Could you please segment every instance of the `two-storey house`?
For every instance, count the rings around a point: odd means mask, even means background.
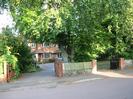
[[[54,44],[39,43],[29,43],[28,45],[31,49],[31,51],[34,55],[34,59],[38,62],[49,62],[54,61],[55,58],[60,58],[61,56],[61,51],[59,49],[58,45]]]

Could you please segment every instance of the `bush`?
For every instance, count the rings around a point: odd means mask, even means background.
[[[129,50],[123,54],[124,58],[127,59],[133,59],[133,50],[131,49]]]
[[[29,47],[27,46],[28,45],[23,42],[18,48],[18,51],[19,55],[17,55],[19,66],[19,67],[22,73],[23,72],[33,72],[34,71],[35,73],[36,69],[36,66],[34,65],[36,65],[33,59],[32,54]]]
[[[9,59],[13,59],[9,57],[11,57],[11,54],[13,58],[14,56],[14,60],[16,57],[17,62],[15,66],[17,67],[12,69],[14,70],[12,71],[14,71],[16,75],[19,75],[20,72],[30,72],[33,67],[34,69],[33,71],[35,71],[35,66],[36,67],[34,63],[34,61],[32,57],[32,53],[31,53],[30,49],[26,43],[25,38],[21,35],[15,36],[10,29],[6,28],[0,35],[0,56],[6,56],[7,59],[6,60],[8,59],[8,63],[9,62],[13,61]],[[7,47],[11,48],[9,50],[8,48],[8,52],[6,48]],[[6,51],[9,53],[5,53]]]
[[[5,46],[5,49],[3,53],[4,53],[4,54],[0,56],[0,64],[4,62],[5,61],[12,66],[11,69],[15,74],[14,77],[15,78],[19,77],[20,73],[20,70],[17,63],[18,63],[18,62],[17,58],[13,55],[11,53],[9,49],[11,49],[9,47]],[[3,45],[3,47],[4,47],[4,46]]]

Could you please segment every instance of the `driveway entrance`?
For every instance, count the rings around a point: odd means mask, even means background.
[[[27,82],[40,82],[47,81],[45,82],[49,81],[53,80],[52,81],[56,79],[54,68],[54,63],[49,63],[45,64],[39,64],[39,65],[41,69],[41,71],[30,73],[25,73],[20,77],[21,78],[14,82],[24,83]]]
[[[54,63],[49,63],[45,64],[41,64],[39,65],[42,70],[40,73],[40,77],[42,74],[42,76],[49,77],[54,77],[55,76]]]

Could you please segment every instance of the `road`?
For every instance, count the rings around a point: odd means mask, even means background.
[[[29,87],[23,88],[11,90],[4,92],[0,92],[0,99],[133,99],[133,78],[112,78],[110,77],[108,78],[91,81],[81,82],[77,83],[65,84],[59,84],[55,87],[47,87],[47,88],[42,86],[38,87],[33,87],[35,88]]]

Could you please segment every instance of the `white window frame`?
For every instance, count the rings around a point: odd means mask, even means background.
[[[44,53],[44,59],[50,59],[51,57],[51,53],[49,53]],[[46,54],[49,56],[47,57],[46,58]]]
[[[36,46],[36,44],[35,43],[31,43],[31,48],[35,48]]]
[[[50,45],[45,43],[41,44],[44,46],[42,47],[50,47]]]

